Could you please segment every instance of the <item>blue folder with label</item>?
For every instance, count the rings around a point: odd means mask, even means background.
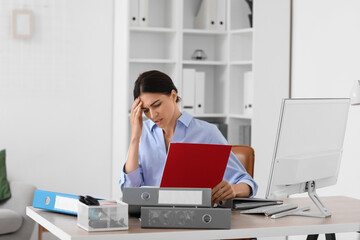
[[[34,208],[38,208],[52,211],[57,212],[69,214],[73,215],[77,215],[78,211],[78,202],[79,197],[78,195],[74,195],[55,192],[40,190],[36,190],[34,195],[33,206]]]

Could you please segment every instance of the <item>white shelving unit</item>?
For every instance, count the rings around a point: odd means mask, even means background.
[[[192,68],[205,73],[205,113],[193,116],[207,121],[227,124],[227,138],[230,144],[242,144],[239,133],[241,125],[251,125],[252,116],[244,114],[243,108],[244,102],[244,73],[253,69],[252,47],[253,35],[253,30],[250,26],[248,15],[251,11],[244,0],[217,0],[226,2],[225,30],[194,29],[194,23],[195,17],[202,2],[201,0],[148,0],[147,17],[147,26],[136,26],[132,20],[133,4],[139,2],[131,0],[127,0],[129,8],[128,41],[129,45],[128,52],[128,100],[127,104],[129,112],[133,101],[132,93],[134,82],[140,73],[154,69],[167,73],[173,80],[179,91],[180,97],[186,89],[181,89],[182,69],[187,68]],[[207,55],[207,60],[192,60],[191,56],[196,49],[202,49]]]

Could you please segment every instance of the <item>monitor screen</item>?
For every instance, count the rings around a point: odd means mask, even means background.
[[[342,155],[345,132],[350,101],[349,99],[283,99],[273,158],[266,196],[268,198],[285,198],[292,194],[307,192],[307,185],[310,181],[315,184],[315,188],[319,188],[327,186],[334,185],[337,181],[338,174]]]

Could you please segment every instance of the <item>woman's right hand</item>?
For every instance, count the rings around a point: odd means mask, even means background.
[[[139,140],[141,136],[143,123],[142,114],[143,110],[141,109],[142,105],[142,103],[140,99],[138,98],[136,98],[133,104],[131,109],[130,120],[132,132],[132,139],[134,139]]]

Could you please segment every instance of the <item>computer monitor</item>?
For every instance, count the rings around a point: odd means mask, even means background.
[[[293,194],[307,192],[316,205],[319,209],[321,213],[305,212],[302,211],[291,214],[318,217],[326,217],[332,215],[320,200],[316,193],[316,189],[336,184],[341,160],[348,113],[350,104],[350,99],[336,99],[284,99],[282,103],[278,128],[266,197],[270,199],[277,198],[285,198]]]

